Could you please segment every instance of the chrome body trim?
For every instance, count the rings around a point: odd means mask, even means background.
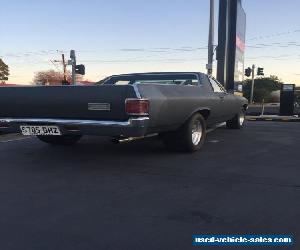
[[[88,103],[88,110],[93,111],[110,111],[111,109],[111,107],[110,103]]]
[[[114,121],[92,120],[82,120],[62,119],[26,118],[0,118],[0,131],[10,132],[15,133],[20,133],[20,125],[54,125],[58,126],[63,134],[93,135],[102,136],[106,136],[115,138],[124,137],[139,137],[147,135],[149,125],[150,121],[149,117],[137,117],[135,118],[131,118],[126,121]],[[1,125],[5,125],[5,128],[1,127]]]
[[[142,98],[138,88],[137,84],[133,84],[133,87],[137,98]]]
[[[146,117],[141,117],[137,118],[132,118],[127,121],[114,121],[82,120],[65,119],[37,118],[0,118],[0,123],[31,123],[53,124],[64,125],[76,125],[103,126],[108,126],[125,127],[133,125],[139,123],[137,124],[141,124],[144,122],[148,122],[150,118]]]

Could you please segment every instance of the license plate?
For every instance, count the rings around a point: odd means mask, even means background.
[[[44,135],[55,136],[61,135],[61,133],[59,127],[55,126],[35,126],[23,125],[25,126],[20,126],[21,132],[23,135],[30,136]]]

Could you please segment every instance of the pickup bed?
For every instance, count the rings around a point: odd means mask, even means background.
[[[42,141],[53,144],[71,144],[77,142],[82,135],[94,135],[107,136],[117,139],[144,137],[150,134],[159,134],[168,148],[187,151],[196,151],[203,145],[205,137],[206,127],[221,122],[227,122],[228,128],[240,128],[244,121],[244,112],[247,106],[247,100],[241,97],[237,97],[226,92],[218,82],[203,73],[151,73],[119,75],[109,77],[92,86],[45,86],[11,87],[0,88],[0,131],[7,132],[21,132],[25,135],[35,135]]]

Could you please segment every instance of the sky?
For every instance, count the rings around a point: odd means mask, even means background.
[[[157,71],[206,71],[209,10],[209,0],[96,0],[53,0],[49,1],[33,0],[3,0],[0,11],[1,18],[0,31],[1,36],[0,45],[0,57],[9,65],[11,74],[8,83],[26,84],[31,83],[35,72],[51,69],[62,70],[62,65],[58,62],[53,62],[61,59],[61,53],[65,53],[68,58],[70,49],[76,50],[77,64],[86,64],[86,80],[97,81],[112,74]],[[299,15],[300,5],[300,0],[242,0],[247,16],[245,67],[254,64],[265,69],[265,76],[276,75],[284,82],[300,85],[300,19]],[[218,12],[216,8],[216,25]],[[217,33],[215,43],[217,45]]]

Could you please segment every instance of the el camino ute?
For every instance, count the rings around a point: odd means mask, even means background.
[[[48,86],[10,87],[0,88],[0,132],[20,132],[24,135],[35,136],[42,141],[50,144],[63,145],[74,144],[84,135],[93,135],[108,136],[116,140],[128,140],[140,138],[157,133],[168,149],[179,151],[193,152],[199,150],[204,143],[206,135],[206,128],[225,121],[229,129],[240,129],[243,125],[248,102],[245,98],[236,96],[226,92],[222,86],[214,79],[202,73],[193,73],[145,73],[118,75],[109,77],[91,86]]]

